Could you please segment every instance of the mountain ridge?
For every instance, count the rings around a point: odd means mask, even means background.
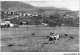
[[[1,1],[1,7],[2,9],[7,11],[12,10],[17,10],[15,9],[20,10],[21,9],[25,10],[26,8],[29,9],[36,8],[31,5],[26,3],[15,1]]]
[[[19,8],[24,8],[24,10],[27,9],[55,9],[53,10],[57,9],[64,10],[69,10],[67,9],[62,9],[54,7],[37,7],[33,6],[30,4],[21,2],[15,1],[1,1],[1,8],[5,10],[15,9],[16,8],[21,9]]]
[[[61,8],[51,7],[35,7],[32,5],[27,3],[16,1],[1,1],[1,9],[7,11],[22,11],[27,12],[25,11],[32,12],[36,13],[34,12],[39,13],[46,13],[44,14],[48,13],[51,14],[55,12],[63,13],[68,12],[69,13],[70,11],[71,14],[75,13],[74,14],[79,12],[77,11],[72,11],[65,8]],[[71,13],[71,12],[72,12],[73,13]]]

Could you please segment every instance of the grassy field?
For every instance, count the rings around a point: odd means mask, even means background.
[[[79,28],[73,27],[28,27],[24,28],[2,28],[1,31],[1,51],[4,52],[78,52],[79,50],[79,45],[78,47],[79,43]],[[48,38],[46,38],[47,34],[48,36],[51,31],[53,31],[57,34],[60,34],[61,36],[60,40],[62,41],[60,41],[55,44],[47,44],[48,40]],[[69,36],[66,37],[62,34],[67,33]],[[70,40],[69,37],[72,36],[75,38]],[[36,33],[35,34],[33,37],[32,33]]]

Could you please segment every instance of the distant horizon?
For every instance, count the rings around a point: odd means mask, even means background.
[[[63,8],[68,9],[74,11],[79,11],[79,0],[55,0],[51,1],[20,1],[22,2],[30,4],[33,6],[38,7],[50,7]]]

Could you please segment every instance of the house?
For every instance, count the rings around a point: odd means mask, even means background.
[[[11,13],[13,16],[15,12],[11,12]]]
[[[31,16],[33,14],[27,13],[28,16]]]
[[[20,22],[20,25],[28,25],[28,22],[26,21],[22,21],[24,22]]]
[[[22,16],[22,13],[15,12],[14,15]]]
[[[14,24],[10,23],[9,22],[10,27],[14,27]]]
[[[42,25],[47,26],[49,25],[45,23],[41,23],[43,24]]]
[[[27,13],[24,13],[23,16],[27,16]]]

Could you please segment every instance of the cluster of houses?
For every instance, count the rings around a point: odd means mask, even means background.
[[[6,14],[4,15],[8,16],[3,19],[1,19],[0,24],[1,28],[8,27],[17,27],[19,25],[11,23],[11,21],[9,20],[16,18],[17,19],[18,18],[19,20],[19,17],[24,17],[29,16],[30,17],[37,16],[41,16],[37,14],[25,13],[18,12],[14,12],[10,11],[12,12],[6,11],[1,11],[1,14]],[[28,22],[24,21],[25,22],[20,22],[20,25],[28,25]],[[43,23],[41,24],[46,26],[48,24]]]
[[[18,16],[38,16],[38,14],[34,13],[36,14],[28,12],[22,13],[23,12],[18,12],[6,11],[2,11],[2,14],[5,14]]]
[[[30,19],[33,20],[32,18],[28,18],[26,17],[31,17],[36,18],[37,16],[37,18],[45,16],[46,15],[34,13],[30,12],[32,13],[28,12],[23,12],[19,11],[21,12],[17,11],[18,12],[12,11],[1,11],[1,15],[5,16],[4,17],[3,20],[1,16],[0,24],[1,28],[6,27],[17,27],[21,25],[30,25],[28,23],[32,21],[29,21]],[[27,20],[19,22],[19,24],[16,24],[12,22],[10,21],[13,20],[17,19],[17,20],[21,18],[27,18]],[[68,19],[68,17],[72,17],[73,19],[73,16],[69,16],[65,14],[64,16],[64,14],[60,15],[64,17],[64,19]],[[42,23],[41,21],[41,25],[47,26],[50,25],[46,23]],[[63,24],[62,22],[61,26],[65,26],[64,22]],[[47,14],[47,16],[48,16],[48,15]]]
[[[1,20],[0,23],[1,28],[10,28],[17,27],[21,25],[28,25],[28,22],[27,21],[21,22],[19,22],[19,24],[12,23],[10,20]]]
[[[1,28],[8,27],[14,27],[14,24],[9,21],[1,21],[0,24]]]

